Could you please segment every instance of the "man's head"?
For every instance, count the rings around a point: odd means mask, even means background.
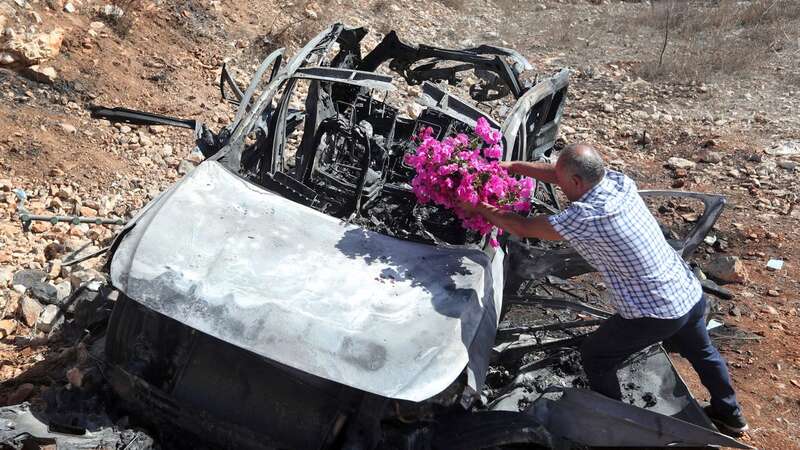
[[[571,202],[577,200],[601,181],[605,174],[604,164],[601,156],[594,148],[587,144],[578,143],[569,145],[563,149],[556,164],[556,174],[559,186]]]

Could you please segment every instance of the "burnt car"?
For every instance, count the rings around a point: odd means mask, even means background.
[[[516,100],[505,123],[508,157],[535,158],[552,149],[566,95],[567,71],[525,88],[519,75],[532,66],[514,51],[488,46],[460,51],[403,44],[393,32],[365,56],[359,46],[366,30],[333,25],[284,63],[281,49],[267,57],[242,95],[224,73],[223,92],[230,91],[240,107],[232,124],[200,145],[207,159],[132,220],[113,249],[110,265],[111,282],[121,293],[109,325],[106,350],[129,400],[151,403],[167,395],[170,401],[145,407],[192,423],[199,414],[213,414],[231,441],[254,447],[264,444],[263,430],[279,448],[369,448],[394,442],[402,449],[433,434],[429,427],[417,426],[475,402],[484,383],[502,304],[504,256],[464,230],[450,211],[418,204],[409,186],[413,173],[402,158],[414,149],[412,137],[428,126],[440,137],[473,128],[479,117],[488,117],[498,130],[502,126],[485,113],[434,85],[431,81],[455,81],[460,72],[473,71],[482,77],[470,93],[483,101],[509,96]],[[394,89],[392,77],[375,72],[384,65],[411,84],[421,84],[426,106],[416,118],[403,117],[399,109],[380,99]],[[498,439],[514,429],[522,442],[538,442],[543,438],[530,421],[514,423],[496,428]],[[303,109],[293,108],[290,101],[303,80],[309,82]],[[292,160],[286,155],[290,135],[302,129]],[[254,94],[263,75],[270,76],[257,99]]]
[[[435,206],[418,204],[409,184],[414,174],[402,158],[415,148],[412,137],[428,126],[438,138],[472,129],[480,116],[502,131],[506,160],[540,160],[552,156],[567,95],[569,71],[531,78],[532,66],[516,51],[487,45],[458,50],[404,44],[392,31],[370,51],[361,52],[366,30],[333,24],[285,62],[283,49],[268,55],[245,90],[223,69],[222,96],[239,105],[234,121],[217,133],[199,123],[122,109],[95,109],[95,116],[135,123],[193,127],[205,161],[142,209],[125,227],[110,249],[109,268],[115,303],[105,335],[105,375],[127,411],[149,427],[179,430],[186,447],[201,442],[215,448],[366,449],[496,448],[523,444],[532,448],[567,448],[594,445],[746,446],[715,432],[660,346],[646,350],[626,364],[621,379],[646,391],[626,404],[582,389],[575,348],[582,337],[571,330],[589,330],[611,314],[602,305],[538,294],[532,281],[558,282],[593,270],[570,249],[505,239],[498,249],[462,228],[452,213]],[[706,211],[687,238],[674,243],[688,257],[717,219],[725,202],[721,197],[677,193],[649,193],[655,195],[698,195]],[[420,111],[412,118],[386,97],[400,81],[421,86]],[[536,310],[534,327],[500,326],[510,304],[524,304]],[[536,207],[552,211],[560,207],[551,187],[540,185]],[[445,82],[469,96],[479,107],[442,87]]]

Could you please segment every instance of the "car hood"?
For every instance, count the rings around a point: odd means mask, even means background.
[[[145,208],[117,244],[110,266],[113,285],[131,298],[152,309],[200,331],[270,359],[323,378],[386,397],[420,402],[441,392],[467,368],[469,384],[476,389],[483,384],[502,300],[502,250],[490,255],[476,249],[442,247],[403,241],[357,227],[296,203],[243,180],[214,161],[206,161]]]

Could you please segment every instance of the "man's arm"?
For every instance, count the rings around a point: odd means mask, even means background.
[[[462,208],[469,213],[479,214],[492,224],[518,237],[529,237],[544,240],[563,240],[563,238],[552,226],[545,215],[540,215],[530,218],[524,217],[512,212],[501,210],[485,203],[480,203],[474,206],[466,204],[462,204]]]
[[[553,184],[557,183],[555,168],[555,165],[547,163],[512,161],[500,163],[502,164],[500,165],[507,169],[510,173],[534,178],[543,182]]]

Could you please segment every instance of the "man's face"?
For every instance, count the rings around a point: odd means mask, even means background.
[[[556,165],[556,171],[557,183],[566,196],[571,201],[576,201],[582,196],[585,191],[585,187],[582,179],[578,176],[572,173],[566,169],[559,159]]]

